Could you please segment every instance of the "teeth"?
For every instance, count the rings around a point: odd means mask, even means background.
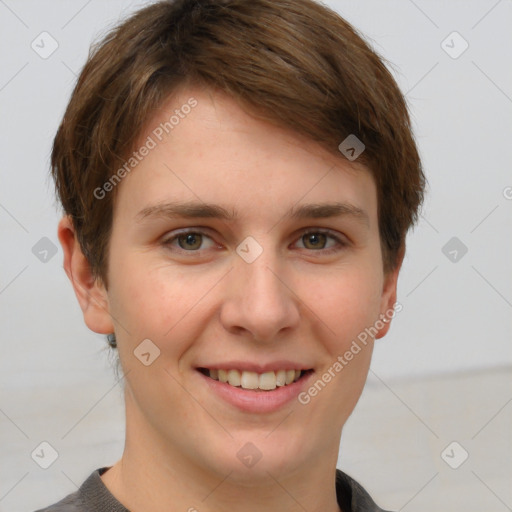
[[[228,383],[232,386],[240,386],[241,384],[241,377],[239,372],[235,370],[229,370],[227,373]]]
[[[261,374],[259,377],[259,388],[263,390],[272,390],[276,388],[277,386],[277,380],[275,372],[272,371]],[[300,376],[300,371],[299,374]]]
[[[286,383],[286,371],[284,370],[279,370],[276,374],[276,386],[284,386]]]
[[[254,372],[246,371],[241,372],[241,374],[236,370],[229,370],[235,372],[241,376],[239,380],[241,388],[248,389],[257,389],[259,386],[259,381],[258,374]]]
[[[215,380],[237,387],[241,387],[244,389],[250,389],[273,390],[277,387],[288,385],[298,380],[301,374],[301,370],[278,370],[277,372],[271,371],[260,374],[249,371],[239,371],[235,369],[226,370],[220,369],[207,370],[210,377]]]

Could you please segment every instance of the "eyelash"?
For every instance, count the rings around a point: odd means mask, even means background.
[[[309,234],[322,234],[334,240],[338,246],[325,249],[311,249],[303,248],[306,250],[313,252],[317,252],[325,254],[331,254],[340,251],[349,245],[347,242],[341,239],[331,231],[327,229],[323,229],[315,228],[316,229],[309,228],[302,232],[298,239],[299,241],[303,237]],[[170,248],[172,242],[183,236],[190,234],[194,234],[204,236],[211,239],[211,237],[205,232],[199,229],[186,229],[186,230],[179,232],[168,238],[163,240],[162,244],[166,247]],[[170,249],[183,253],[189,253],[196,254],[201,253],[204,249],[190,250],[188,251],[178,247]]]

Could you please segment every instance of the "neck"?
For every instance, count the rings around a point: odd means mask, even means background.
[[[245,468],[238,460],[234,460],[232,467],[220,467],[206,463],[205,460],[193,461],[180,445],[170,445],[169,440],[165,440],[145,422],[140,414],[127,413],[125,449],[122,458],[100,478],[116,499],[132,512],[141,512],[148,510],[155,512],[216,512],[228,509],[232,512],[260,512],[268,510],[291,512],[341,512],[336,499],[335,477],[338,448],[333,447],[334,456],[312,456],[305,464],[276,467],[265,464],[264,457],[252,468]],[[207,447],[213,451],[216,447]]]

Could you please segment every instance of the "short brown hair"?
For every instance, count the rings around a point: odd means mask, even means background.
[[[365,149],[358,160],[369,168],[376,182],[380,236],[385,272],[395,268],[409,228],[416,222],[423,197],[425,182],[405,100],[384,62],[350,24],[329,8],[310,0],[177,0],[157,2],[136,12],[114,29],[98,44],[94,45],[79,77],[53,145],[51,164],[57,192],[66,214],[71,216],[82,251],[90,263],[93,274],[107,285],[108,246],[112,225],[115,190],[99,201],[93,192],[103,186],[123,162],[149,117],[177,86],[189,83],[203,85],[222,91],[258,112],[264,118],[316,141],[332,153],[340,154],[337,146],[352,133],[365,144]]]

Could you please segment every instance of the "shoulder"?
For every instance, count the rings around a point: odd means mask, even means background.
[[[80,491],[76,491],[70,494],[58,502],[54,504],[44,508],[34,512],[85,512],[84,506],[80,497]]]
[[[338,502],[343,507],[343,511],[352,512],[386,512],[377,505],[366,490],[358,482],[348,475],[337,468],[336,473],[336,487]]]
[[[109,469],[107,466],[94,470],[82,484],[78,490],[70,494],[59,501],[45,508],[38,510],[34,512],[99,512],[107,510],[110,512],[128,512],[126,508],[120,503],[116,499],[109,491],[104,484],[101,478],[102,473]]]

